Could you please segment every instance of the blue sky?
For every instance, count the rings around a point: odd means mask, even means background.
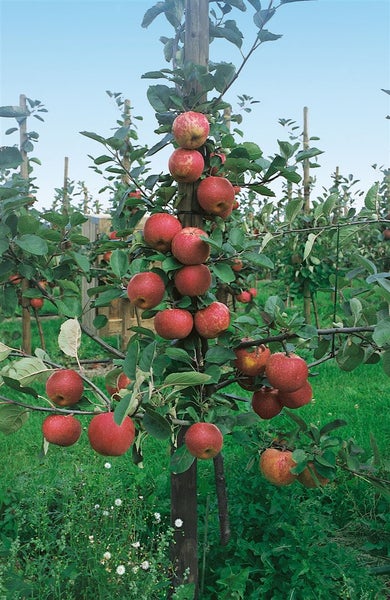
[[[143,73],[168,66],[163,57],[160,35],[171,35],[172,31],[164,17],[159,17],[147,30],[141,27],[142,15],[157,2],[129,0],[0,0],[0,106],[18,104],[20,94],[40,100],[48,110],[43,124],[32,118],[28,126],[41,134],[34,153],[42,162],[34,171],[39,188],[39,206],[50,207],[55,187],[62,187],[65,156],[69,157],[69,178],[75,181],[84,181],[94,197],[104,182],[88,167],[92,164],[87,154],[97,156],[103,152],[98,144],[80,135],[80,131],[87,130],[108,136],[119,115],[116,105],[104,91],[120,92],[131,101],[134,115],[142,115],[144,119],[139,126],[140,140],[150,146],[158,141],[153,110],[146,100],[146,90],[151,81],[140,79]],[[343,175],[353,174],[361,182],[357,187],[366,191],[380,176],[371,164],[390,166],[389,97],[380,88],[390,89],[390,3],[386,0],[314,0],[291,3],[281,7],[268,25],[269,31],[284,35],[280,40],[264,44],[250,60],[227,98],[234,106],[238,95],[247,94],[259,101],[241,125],[246,140],[258,143],[266,157],[278,150],[277,139],[287,139],[287,131],[278,124],[278,118],[290,118],[302,127],[304,106],[309,107],[309,134],[321,138],[313,144],[326,152],[318,158],[322,168],[314,170],[318,181],[313,197],[331,185],[331,176],[337,165]],[[210,46],[210,59],[241,63],[238,49],[219,39]],[[233,11],[245,36],[243,50],[248,49],[257,31],[252,23],[252,6],[246,15]],[[17,136],[4,136],[4,131],[15,124],[9,119],[1,119],[1,145],[17,143]],[[167,155],[154,158],[153,173],[166,169]]]

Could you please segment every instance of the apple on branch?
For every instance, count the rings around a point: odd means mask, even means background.
[[[58,369],[50,375],[46,382],[46,393],[52,402],[58,406],[71,406],[80,401],[84,390],[84,385],[83,380],[77,372],[71,369]]]
[[[201,147],[206,141],[210,130],[210,126],[207,117],[202,113],[192,111],[188,111],[178,115],[175,119],[172,126],[172,133],[176,142],[180,148],[195,149]]]
[[[184,440],[189,453],[199,459],[210,459],[215,457],[221,451],[223,444],[223,437],[221,431],[215,424],[207,422],[198,422],[191,425],[185,434]]]
[[[197,191],[197,197],[199,204],[206,213],[224,218],[230,215],[232,211],[235,198],[234,189],[229,180],[223,177],[213,176],[209,176],[202,180],[199,185]]]
[[[173,237],[183,228],[180,222],[175,216],[168,213],[154,213],[146,219],[143,230],[144,241],[152,248],[157,250],[160,252],[165,253],[171,250],[171,244]]]
[[[127,286],[127,294],[131,303],[144,310],[156,307],[163,299],[165,292],[165,284],[161,277],[156,273],[152,271],[136,273],[130,280]]]
[[[259,468],[265,478],[270,482],[278,486],[284,486],[292,484],[296,479],[296,475],[291,472],[291,468],[295,467],[296,464],[292,457],[292,452],[289,450],[282,450],[270,447],[263,451],[260,457]]]
[[[50,415],[45,418],[42,424],[42,432],[45,438],[49,443],[65,447],[71,446],[77,442],[81,435],[82,429],[80,421],[70,414],[68,415],[60,415]]]
[[[206,262],[210,254],[210,245],[204,240],[200,238],[204,237],[207,238],[208,236],[206,232],[199,228],[195,227],[185,227],[174,236],[171,247],[172,253],[177,260],[183,264],[190,265],[200,264]]]
[[[253,394],[251,402],[252,409],[263,419],[270,419],[278,415],[281,411],[283,407],[279,400],[278,394],[278,390],[265,386],[263,386]]]
[[[223,303],[216,301],[197,311],[194,316],[194,322],[195,328],[199,335],[207,339],[212,339],[217,337],[222,333],[227,330],[230,324],[230,312],[227,306]]]
[[[204,169],[204,160],[202,155],[198,150],[194,150],[183,148],[177,148],[171,155],[168,162],[169,171],[175,181],[182,183],[193,183],[199,179]]]
[[[184,266],[175,273],[174,278],[174,283],[176,288],[181,295],[193,297],[203,295],[210,288],[212,280],[211,272],[207,266],[203,264],[199,264],[197,265],[190,265]]]
[[[294,392],[304,385],[308,376],[308,368],[306,362],[300,357],[294,353],[288,354],[281,352],[271,354],[267,362],[265,370],[265,374],[271,386],[278,389],[281,392]]]
[[[271,352],[269,348],[263,344],[247,348],[238,348],[234,350],[236,357],[234,364],[239,371],[245,375],[256,377],[264,374],[266,364],[271,354]],[[250,341],[247,337],[241,341]]]
[[[119,456],[123,454],[129,449],[133,442],[135,437],[135,427],[132,419],[127,415],[120,426],[114,422],[114,412],[106,412],[96,415],[91,420],[88,429],[88,436],[91,447],[98,453],[105,456]]]
[[[190,312],[184,309],[178,308],[167,308],[157,313],[154,318],[154,326],[156,333],[165,339],[171,340],[176,339],[184,339],[190,334],[193,328],[193,318]]]

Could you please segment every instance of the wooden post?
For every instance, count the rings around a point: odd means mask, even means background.
[[[22,295],[22,347],[24,352],[31,354],[32,345],[31,344],[31,317],[29,309],[29,301],[27,298],[23,298],[23,292],[29,288],[29,281],[24,278],[21,283]],[[22,157],[22,162],[20,168],[20,176],[27,181],[29,177],[27,152],[23,148],[24,144],[27,140],[27,116],[19,123],[20,137],[20,150]],[[20,107],[23,111],[27,111],[26,95],[21,94],[19,98],[19,103]]]
[[[63,201],[62,212],[66,215],[69,211],[69,207],[68,188],[68,184],[69,162],[69,158],[65,156],[64,161],[64,171],[63,192]]]
[[[197,516],[197,465],[195,460],[191,467],[183,473],[171,475],[171,522],[175,532],[174,544],[171,549],[171,557],[175,571],[173,578],[173,590],[186,580],[194,585],[194,600],[198,599],[199,589]],[[209,0],[186,0],[185,13],[185,28],[184,61],[207,67],[209,54]],[[178,214],[183,226],[193,226],[202,228],[203,222],[199,212],[196,194],[197,184],[179,184],[179,190],[180,202],[178,208]],[[196,95],[203,92],[194,80],[184,92],[188,96]],[[185,432],[184,428],[179,432],[178,445],[182,445]],[[179,531],[175,525],[178,518],[182,524]]]
[[[307,215],[310,211],[310,162],[308,158],[303,161],[303,180],[304,202],[304,211]],[[311,301],[310,280],[306,278],[303,284],[304,310],[305,322],[310,325],[311,319]],[[308,118],[308,108],[304,106],[303,113],[304,126],[303,129],[303,149],[306,151],[309,147]]]

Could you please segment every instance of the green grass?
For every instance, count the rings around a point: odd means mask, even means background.
[[[82,417],[83,433],[78,443],[70,448],[50,447],[46,457],[41,456],[41,425],[44,415],[32,412],[25,426],[13,435],[0,437],[0,460],[4,466],[0,483],[0,600],[71,600],[161,600],[165,598],[170,565],[168,547],[172,535],[169,524],[169,444],[148,437],[143,446],[144,468],[134,466],[130,452],[121,457],[107,459],[92,452],[86,434],[89,417]],[[260,421],[248,432],[240,430],[225,438],[224,453],[232,535],[227,547],[219,544],[218,514],[212,463],[205,461],[198,464],[199,554],[205,557],[205,570],[200,562],[203,600],[225,599],[266,600],[328,600],[335,598],[358,600],[386,600],[389,577],[370,574],[370,568],[387,564],[390,556],[390,521],[387,502],[370,483],[340,472],[333,483],[320,490],[307,490],[297,483],[287,488],[276,488],[263,479],[258,468],[259,449],[271,439],[274,432],[291,426],[291,422],[283,413],[271,421]],[[307,421],[321,426],[338,417],[348,423],[340,430],[345,438],[351,437],[365,450],[367,459],[371,454],[370,434],[375,439],[381,453],[388,459],[390,436],[388,424],[388,379],[380,364],[362,366],[347,374],[330,362],[318,366],[310,379],[314,392],[314,401],[296,412]],[[60,323],[54,319],[43,319],[47,351],[56,360],[62,360],[56,342]],[[19,323],[6,322],[1,325],[1,341],[15,347],[20,345]],[[80,358],[102,358],[105,353],[89,339],[81,345]],[[227,391],[250,398],[250,394],[234,384]],[[34,344],[40,345],[38,333],[34,331]],[[119,566],[125,566],[125,574],[116,573]],[[250,410],[249,405],[243,404],[242,410]]]

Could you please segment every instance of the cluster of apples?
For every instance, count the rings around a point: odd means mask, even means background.
[[[88,437],[91,447],[98,453],[105,456],[119,456],[125,453],[133,443],[135,436],[135,429],[134,422],[127,415],[121,425],[115,424],[113,412],[103,412],[93,416],[88,427]],[[53,372],[46,381],[46,393],[54,405],[62,408],[74,406],[81,400],[84,390],[84,383],[82,377],[74,369],[58,369]],[[81,422],[72,414],[53,414],[46,417],[42,424],[42,433],[48,442],[57,445],[67,447],[76,443],[80,438],[82,431]],[[119,387],[124,385],[123,381],[118,379],[118,386],[113,393],[119,391]]]
[[[312,388],[308,380],[308,366],[304,359],[293,353],[287,354],[280,352],[272,353],[268,347],[262,344],[251,348],[239,348],[235,350],[236,357],[234,363],[239,373],[238,383],[245,389],[253,391],[251,404],[254,411],[263,419],[271,419],[280,413],[283,407],[295,409],[308,404],[312,398]],[[269,385],[257,384],[265,376]]]
[[[41,309],[44,303],[44,299],[40,297],[35,297],[37,298],[30,298],[29,300],[29,304],[33,309],[37,311]],[[18,285],[22,283],[23,278],[21,275],[17,274],[13,274],[9,276],[8,281],[13,285]],[[45,281],[41,281],[39,282],[42,287],[45,287],[46,283]]]

